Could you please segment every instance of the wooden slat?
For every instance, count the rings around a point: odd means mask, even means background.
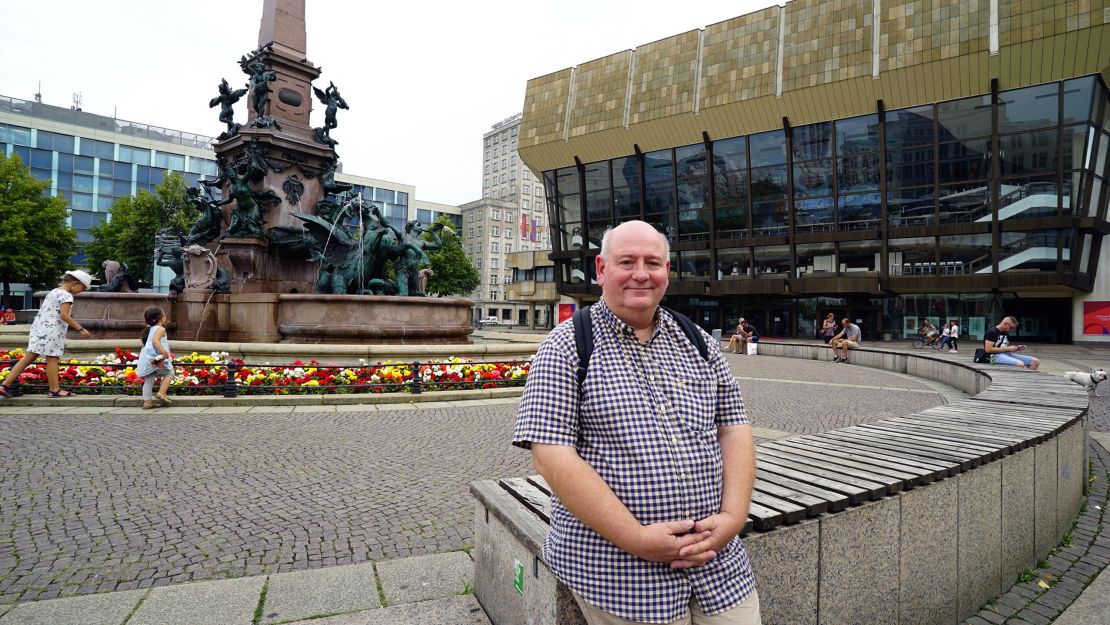
[[[802,454],[780,449],[768,449],[766,444],[758,449],[757,455],[761,453],[779,460],[820,469],[838,476],[841,481],[858,481],[862,484],[869,483],[881,485],[886,495],[893,494],[905,489],[906,485],[904,478],[884,474],[868,470],[862,467],[850,466],[846,463],[817,459],[811,454]]]
[[[880,436],[868,431],[847,431],[842,429],[823,433],[822,437],[847,442],[858,445],[885,450],[913,457],[918,457],[937,462],[950,463],[954,468],[956,472],[962,472],[970,469],[982,463],[982,457],[978,454],[965,454],[922,444]]]
[[[782,524],[783,516],[779,511],[768,508],[753,501],[749,506],[749,517],[753,522],[755,530],[762,531],[766,531],[775,528]]]
[[[848,497],[844,494],[821,488],[813,484],[799,481],[773,473],[768,473],[757,466],[756,477],[758,482],[775,485],[794,490],[824,501],[828,512],[834,512],[845,509],[849,502]],[[813,510],[818,515],[822,512],[816,505]]]
[[[918,467],[907,466],[893,461],[864,456],[859,454],[847,453],[832,446],[815,444],[807,441],[788,440],[776,441],[774,448],[809,457],[830,461],[841,465],[875,472],[875,473],[904,480],[911,488],[931,480],[936,477],[925,478],[925,473]]]
[[[827,511],[829,502],[824,499],[762,479],[757,475],[754,485],[754,490],[800,506],[804,508],[807,516],[816,516]]]
[[[798,466],[798,464],[771,457],[761,456],[757,453],[757,467],[766,471],[840,493],[848,497],[851,504],[858,504],[870,499],[877,499],[883,496],[886,490],[885,485],[861,480],[850,480],[847,476],[810,466]]]
[[[470,493],[486,508],[489,513],[495,515],[523,544],[532,554],[539,554],[549,528],[539,517],[507,492],[494,480],[482,480],[470,483]]]
[[[501,486],[511,495],[536,514],[546,523],[550,523],[551,511],[551,502],[550,495],[541,491],[524,478],[507,478],[500,480]]]
[[[830,441],[825,441],[809,438],[800,438],[791,440],[778,442],[791,446],[804,447],[839,457],[852,458],[871,465],[891,468],[906,472],[912,472],[920,477],[921,483],[934,481],[942,476],[943,468],[916,461],[903,457],[871,450],[849,447]]]
[[[807,512],[805,508],[789,501],[779,498],[758,490],[753,490],[751,497],[752,502],[776,511],[782,515],[783,522],[790,524],[798,522],[802,520],[807,516]]]
[[[907,440],[920,440],[939,447],[959,452],[977,454],[983,459],[998,459],[1005,453],[996,447],[955,440],[951,438],[937,435],[900,428],[884,422],[854,426],[860,429],[874,432],[880,435]]]

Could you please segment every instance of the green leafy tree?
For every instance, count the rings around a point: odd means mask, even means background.
[[[66,224],[67,204],[65,198],[44,196],[51,186],[50,181],[37,180],[16,154],[8,158],[0,154],[0,252],[0,280],[3,284],[3,296],[10,296],[10,283],[27,283],[36,288],[54,285],[66,270],[72,268],[71,259],[77,250],[76,231]]]
[[[439,293],[445,295],[469,295],[479,286],[480,275],[462,246],[460,239],[454,232],[455,225],[446,216],[441,216],[437,221],[446,227],[439,233],[443,244],[440,249],[427,252],[434,273],[428,282],[427,289],[428,293]],[[431,233],[424,233],[425,240],[433,240]]]
[[[187,201],[185,180],[180,174],[169,172],[153,193],[141,189],[137,195],[120,198],[114,202],[111,211],[111,219],[91,228],[92,241],[87,244],[85,250],[88,266],[99,272],[104,261],[111,260],[126,264],[131,273],[140,280],[150,282],[153,272],[154,242],[157,232],[168,225],[183,234],[187,233],[199,216],[199,212]]]

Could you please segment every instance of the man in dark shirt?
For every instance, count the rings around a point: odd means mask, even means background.
[[[1013,316],[1007,316],[996,326],[988,330],[984,335],[983,355],[991,360],[995,364],[1015,366],[1036,370],[1039,366],[1039,361],[1036,357],[1015,353],[1026,350],[1026,345],[1010,345],[1008,333],[1019,327],[1019,322]],[[979,354],[977,354],[976,362],[980,362]]]

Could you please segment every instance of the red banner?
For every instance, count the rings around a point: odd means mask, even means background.
[[[1110,301],[1099,301],[1091,302],[1084,302],[1083,333],[1086,335],[1095,335],[1110,334]]]
[[[558,304],[558,319],[559,323],[571,319],[575,311],[576,305],[574,304]]]

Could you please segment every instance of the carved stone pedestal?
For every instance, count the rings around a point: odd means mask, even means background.
[[[228,239],[220,241],[216,251],[217,262],[220,267],[227,269],[232,291],[237,294],[244,293],[312,293],[318,271],[318,263],[285,257],[271,249],[267,241],[258,239]]]

